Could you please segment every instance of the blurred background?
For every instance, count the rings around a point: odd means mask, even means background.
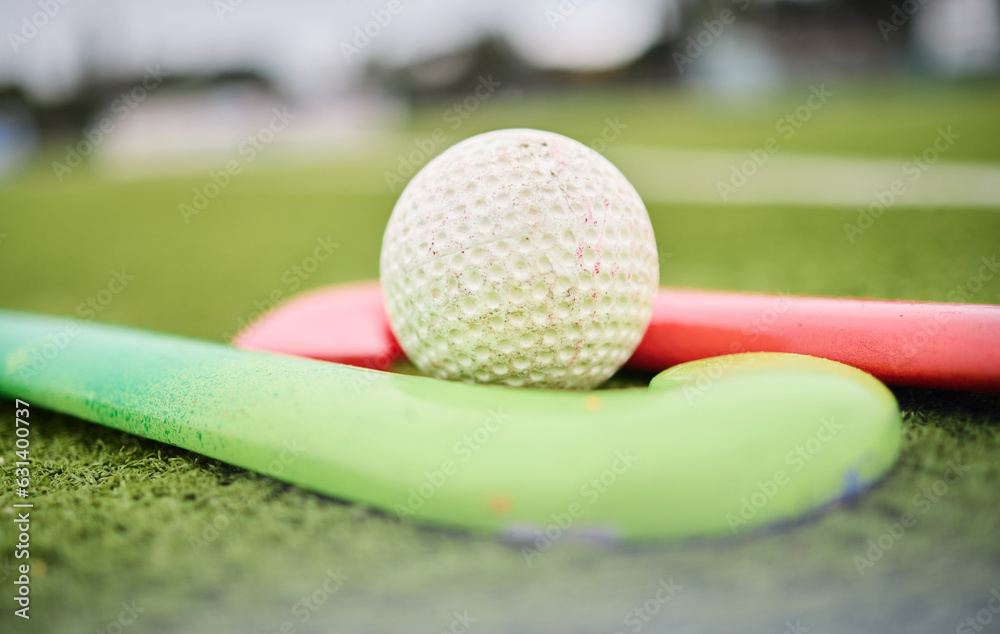
[[[754,291],[1000,304],[1000,81],[1000,0],[379,0],[364,2],[301,0],[3,0],[0,11],[0,305],[226,341],[277,303],[311,287],[376,277],[383,230],[402,187],[432,157],[468,136],[502,127],[537,127],[565,134],[605,154],[631,180],[647,205],[658,242],[661,284]],[[32,621],[14,619],[10,601],[0,610],[0,631],[5,632],[550,632],[924,632],[999,631],[991,600],[1000,582],[1000,403],[995,395],[895,388],[906,430],[903,458],[886,483],[858,499],[788,528],[689,542],[614,546],[559,542],[536,562],[492,538],[427,529],[171,447],[33,408]],[[0,403],[0,475],[6,479],[14,462],[14,405]],[[13,542],[7,519],[0,523],[0,597],[12,587]],[[885,533],[906,512],[919,519],[900,539]],[[953,464],[972,465],[967,475],[940,492]],[[348,579],[332,596],[319,591],[340,570]],[[651,378],[617,376],[611,387],[642,384]],[[0,488],[0,508],[9,510],[14,493]],[[663,584],[681,589],[663,603]]]
[[[8,45],[0,48],[0,173],[9,173],[47,141],[77,138],[107,118],[109,131],[94,134],[93,160],[109,167],[229,149],[246,131],[255,129],[260,112],[280,103],[296,113],[295,129],[277,141],[280,147],[326,152],[383,139],[420,105],[468,97],[484,76],[497,81],[496,98],[516,101],[540,94],[597,87],[672,87],[711,91],[730,99],[818,79],[969,78],[995,75],[1000,64],[1000,10],[995,0],[619,0],[504,1],[402,0],[395,2],[349,2],[233,0],[154,0],[139,4],[118,0],[11,0],[0,5],[0,18]]]

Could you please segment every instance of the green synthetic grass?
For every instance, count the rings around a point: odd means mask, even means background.
[[[168,446],[32,408],[32,621],[15,620],[12,494],[14,403],[0,400],[0,509],[0,632],[114,631],[124,601],[144,610],[123,631],[276,632],[287,622],[296,631],[459,632],[455,613],[476,619],[469,632],[629,632],[633,631],[782,632],[797,624],[812,631],[954,631],[961,620],[987,607],[991,590],[1000,587],[1000,399],[994,395],[898,389],[907,435],[903,458],[889,480],[868,495],[795,526],[727,539],[611,547],[560,543],[529,565],[518,549],[483,538],[423,529]],[[402,142],[352,161],[288,162],[275,152],[253,165],[187,225],[176,208],[207,181],[203,173],[119,182],[83,166],[58,184],[48,166],[58,149],[0,191],[0,302],[5,306],[87,317],[87,298],[96,298],[117,272],[135,277],[94,318],[220,340],[274,297],[329,283],[376,277],[381,233],[395,199],[383,180],[410,144],[438,127],[448,103],[423,108],[398,135]],[[981,258],[1000,254],[1000,206],[991,210],[892,208],[853,246],[845,239],[841,225],[857,218],[853,209],[717,205],[649,206],[661,251],[661,283],[715,288],[943,300],[978,274]],[[806,86],[740,106],[725,99],[649,90],[520,100],[498,95],[448,136],[448,144],[485,129],[513,126],[550,128],[586,141],[598,137],[608,117],[628,123],[622,143],[740,151],[760,144],[779,117],[801,104]],[[999,84],[830,86],[838,95],[786,146],[794,151],[903,159],[922,148],[939,125],[971,131],[945,158],[1000,164]],[[907,512],[917,521],[861,576],[856,561]],[[339,245],[307,280],[289,273],[313,252],[318,238]],[[314,612],[300,603],[337,570],[347,581]],[[1000,277],[985,281],[969,301],[1000,304]],[[939,497],[933,491],[954,463],[970,468]],[[661,580],[681,587],[667,603],[654,600]],[[628,613],[650,606],[649,622]],[[622,376],[615,386],[650,378]]]

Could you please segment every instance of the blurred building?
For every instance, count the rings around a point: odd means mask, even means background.
[[[378,0],[371,2],[304,0],[148,0],[139,4],[122,0],[9,0],[0,5],[7,46],[0,47],[0,145],[0,165],[21,154],[36,135],[77,134],[117,108],[152,109],[198,112],[210,121],[220,110],[291,102],[304,111],[337,109],[338,117],[318,116],[330,128],[364,118],[365,109],[384,110],[467,91],[484,75],[503,76],[505,90],[550,90],[582,81],[691,85],[732,92],[763,90],[787,82],[827,77],[934,73],[951,77],[996,73],[1000,62],[1000,0],[574,0]],[[159,79],[141,100],[126,97],[153,74]]]

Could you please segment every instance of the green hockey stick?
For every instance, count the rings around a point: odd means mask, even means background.
[[[562,537],[667,538],[731,533],[791,520],[858,492],[885,475],[899,455],[902,423],[894,397],[882,384],[865,373],[834,362],[800,356],[765,353],[720,357],[678,366],[659,375],[650,387],[592,392],[559,392],[462,384],[235,349],[227,345],[134,329],[12,311],[0,311],[0,394],[205,455],[335,497],[368,505],[400,518],[545,543]]]

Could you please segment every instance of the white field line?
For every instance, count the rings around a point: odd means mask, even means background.
[[[895,180],[904,187],[892,208],[974,207],[1000,211],[1000,164],[949,161],[942,159],[917,172],[909,157],[876,158],[822,155],[780,151],[767,157],[767,161],[724,199],[719,190],[719,182],[729,184],[734,169],[751,159],[746,152],[678,149],[621,144],[608,147],[607,156],[628,177],[647,204],[714,204],[747,205],[777,204],[838,207],[852,207],[876,203],[875,193],[888,191]],[[401,146],[382,139],[379,144],[315,153],[276,147],[266,162],[266,170],[295,171],[317,167],[333,172],[344,162],[362,164],[380,172],[395,170],[399,159],[388,149]],[[395,197],[381,177],[370,179],[316,179],[296,185],[276,183],[269,179],[246,179],[240,191],[311,195],[340,193]],[[113,180],[173,178],[218,167],[218,159],[207,157],[188,157],[183,161],[131,161],[128,167],[122,164],[102,165],[104,175]]]
[[[875,191],[886,192],[897,179],[904,188],[893,205],[905,207],[989,207],[1000,212],[1000,164],[952,162],[942,159],[922,171],[908,158],[856,158],[805,154],[780,151],[771,155],[741,187],[729,192],[725,201],[720,193],[719,181],[730,185],[734,165],[737,169],[751,157],[744,152],[686,150],[621,145],[608,148],[607,155],[629,178],[647,203],[721,203],[741,205],[788,204],[836,207],[866,205],[876,202]]]

